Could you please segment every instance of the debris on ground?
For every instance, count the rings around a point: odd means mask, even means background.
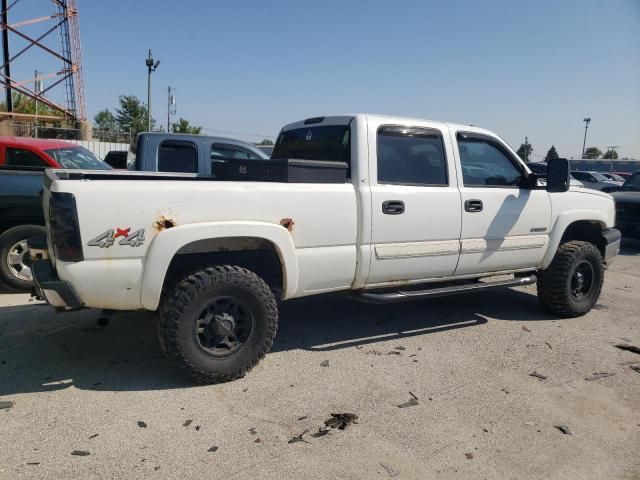
[[[417,405],[419,404],[419,402],[416,396],[412,394],[411,394],[413,398],[412,398],[408,401],[404,403],[397,405],[398,408],[405,408]]]
[[[341,413],[337,414],[331,413],[331,418],[330,418],[324,422],[327,427],[333,428],[337,428],[341,430],[346,429],[349,425],[357,423],[358,415],[351,413]]]
[[[522,325],[522,330],[524,330],[526,332],[531,332],[531,331],[526,325]]]
[[[373,349],[365,352],[365,354],[371,354],[379,356],[383,353],[377,350]]]
[[[389,352],[388,351],[387,355],[401,355],[401,352],[396,350],[393,350]]]
[[[261,439],[260,438],[256,438],[254,441],[254,443],[261,443]]]
[[[640,354],[640,347],[634,345],[616,344],[615,347],[619,349],[629,351],[633,353]]]
[[[616,375],[614,374],[616,373],[604,372],[596,372],[592,374],[586,377],[585,376],[585,380],[590,381],[608,377]]]
[[[185,421],[182,425],[182,426],[186,427],[190,426],[193,421],[194,420],[189,419]]]
[[[474,457],[473,453],[469,452],[466,452],[465,455],[466,458],[469,459],[473,459]]]
[[[572,434],[568,426],[564,425],[554,425],[554,427],[561,431],[563,434],[568,435],[572,435]]]
[[[39,462],[26,462],[26,465],[38,465],[41,463]]]
[[[300,421],[304,420],[308,418],[308,416],[304,415],[306,416],[302,416],[298,418],[298,421]]]
[[[509,390],[503,387],[503,388],[500,390],[506,394],[509,394],[510,392]]]
[[[3,409],[9,409],[13,407],[14,403],[13,401],[0,401],[0,410]]]
[[[398,476],[400,472],[382,463],[379,463],[381,467],[383,467],[389,476],[390,477],[394,477]]]
[[[219,447],[217,446],[213,446],[211,447],[206,451],[209,452],[215,452],[217,451]]]
[[[196,431],[200,431],[201,427],[200,425],[197,425],[195,428]]]
[[[547,378],[548,377],[544,375],[539,373],[536,371],[533,372],[529,374],[530,376],[538,378],[542,380],[546,380]]]
[[[640,373],[640,365],[629,365],[630,368],[639,373]]]
[[[303,439],[303,435],[305,435],[308,431],[308,429],[305,429],[302,433],[289,439],[288,442],[290,444],[299,442],[310,443]]]
[[[629,343],[633,340],[631,338],[627,337],[616,337],[619,339],[628,343]]]
[[[100,327],[105,327],[109,325],[109,318],[105,317],[101,317],[97,319],[97,325]]]
[[[325,427],[320,427],[318,431],[318,432],[312,434],[310,435],[314,438],[319,438],[328,434],[330,430],[331,429],[329,429]]]
[[[92,439],[97,437],[98,436],[100,435],[98,434],[94,434],[89,437],[88,438],[88,439]]]
[[[257,434],[257,431],[255,427],[251,427],[248,431],[252,434],[255,435]]]
[[[396,346],[395,349],[398,350],[402,351],[406,350],[406,348],[402,346]]]
[[[140,428],[147,428],[147,424],[143,421],[138,421],[137,424]]]
[[[548,342],[545,342],[545,344],[550,348],[548,349],[552,349],[552,345]]]
[[[90,452],[85,450],[75,450],[71,452],[71,455],[78,456],[86,456],[90,455]]]
[[[327,360],[323,360],[320,364],[320,366],[325,367],[329,367],[329,361]]]

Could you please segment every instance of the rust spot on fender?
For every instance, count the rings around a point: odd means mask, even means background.
[[[175,220],[164,216],[163,214],[159,219],[154,222],[153,228],[158,231],[160,231],[174,227],[176,224]]]
[[[284,218],[280,220],[280,225],[287,229],[290,233],[293,230],[294,222],[291,218]]]

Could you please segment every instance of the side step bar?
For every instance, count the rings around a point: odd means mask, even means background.
[[[480,282],[469,284],[433,288],[429,289],[412,291],[402,291],[383,293],[364,292],[356,294],[351,294],[353,299],[367,303],[382,304],[411,301],[429,298],[481,291],[500,288],[522,286],[536,283],[537,279],[536,274],[532,274],[526,277],[522,277],[505,280],[484,283]]]

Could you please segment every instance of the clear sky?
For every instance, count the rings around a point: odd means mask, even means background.
[[[255,135],[237,137],[253,140],[275,135],[283,124],[318,114],[372,112],[475,124],[498,132],[516,149],[527,135],[539,160],[553,143],[562,157],[578,156],[582,147],[583,117],[592,117],[587,144],[605,150],[608,145],[618,145],[621,156],[640,158],[640,0],[438,1],[302,1],[244,1],[78,0],[87,109],[90,117],[105,107],[116,108],[119,94],[132,94],[146,100],[146,69],[144,62],[149,47],[161,64],[153,76],[152,114],[159,122],[166,123],[166,89],[169,84],[177,89],[178,114],[211,133],[224,131]],[[23,6],[14,8],[20,17],[41,16],[50,6],[44,0],[23,0]]]

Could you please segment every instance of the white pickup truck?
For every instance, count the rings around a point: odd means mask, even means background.
[[[490,131],[471,126],[377,115],[358,114],[312,118],[284,126],[276,142],[273,157],[344,165],[342,181],[314,181],[312,177],[296,181],[244,181],[189,175],[49,170],[46,175],[44,201],[48,229],[47,242],[30,239],[31,255],[45,257],[33,266],[37,293],[55,308],[65,310],[86,307],[121,310],[145,309],[158,312],[159,339],[167,356],[199,382],[219,382],[244,376],[268,351],[276,333],[279,301],[337,291],[349,291],[354,299],[385,303],[536,283],[542,306],[560,317],[580,316],[591,309],[601,292],[605,265],[619,253],[620,235],[614,227],[614,201],[607,193],[570,187],[567,160],[550,163],[546,187],[539,186],[535,176],[504,141]]]

